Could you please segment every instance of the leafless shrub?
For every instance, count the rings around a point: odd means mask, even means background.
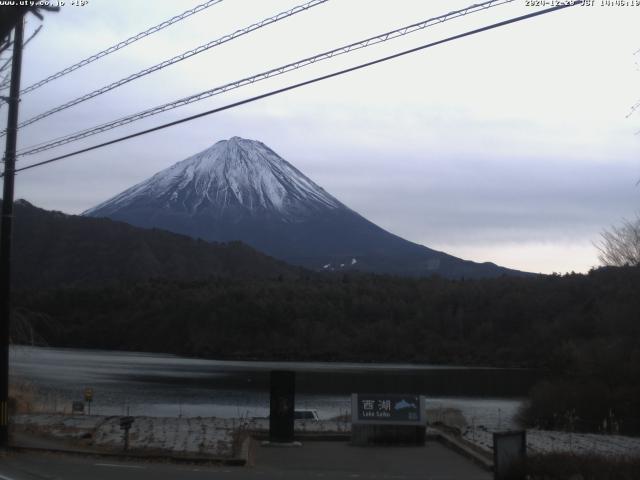
[[[637,214],[635,219],[631,220],[624,219],[622,225],[618,227],[614,226],[610,229],[602,232],[600,241],[596,245],[599,251],[599,260],[603,265],[612,266],[624,266],[626,265],[635,266],[640,264],[640,214]]]

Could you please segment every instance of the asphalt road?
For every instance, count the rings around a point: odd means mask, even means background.
[[[245,467],[211,466],[135,461],[121,461],[94,456],[25,452],[9,452],[0,456],[0,480],[150,480],[253,479],[311,479],[334,480],[372,479],[475,480],[490,480],[492,475],[478,467],[467,459],[435,442],[429,442],[423,447],[404,448],[400,447],[353,447],[341,442],[306,442],[302,448],[265,448],[256,443],[253,450],[254,465]]]

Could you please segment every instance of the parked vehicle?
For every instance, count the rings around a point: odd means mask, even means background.
[[[318,414],[316,410],[295,410],[294,415],[294,419],[297,420],[302,420],[319,421],[319,419]]]

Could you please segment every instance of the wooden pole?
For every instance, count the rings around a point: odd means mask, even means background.
[[[4,160],[3,195],[0,229],[0,447],[7,447],[8,441],[9,413],[8,409],[9,371],[9,349],[11,309],[11,250],[14,196],[14,185],[18,122],[19,97],[24,27],[23,16],[19,16],[14,29],[14,36],[11,79],[7,128],[6,145]]]

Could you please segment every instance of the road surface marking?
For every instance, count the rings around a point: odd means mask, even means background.
[[[118,468],[125,468],[142,469],[147,468],[143,466],[129,465],[112,464],[102,463],[98,463],[94,465],[97,466],[109,467]]]

